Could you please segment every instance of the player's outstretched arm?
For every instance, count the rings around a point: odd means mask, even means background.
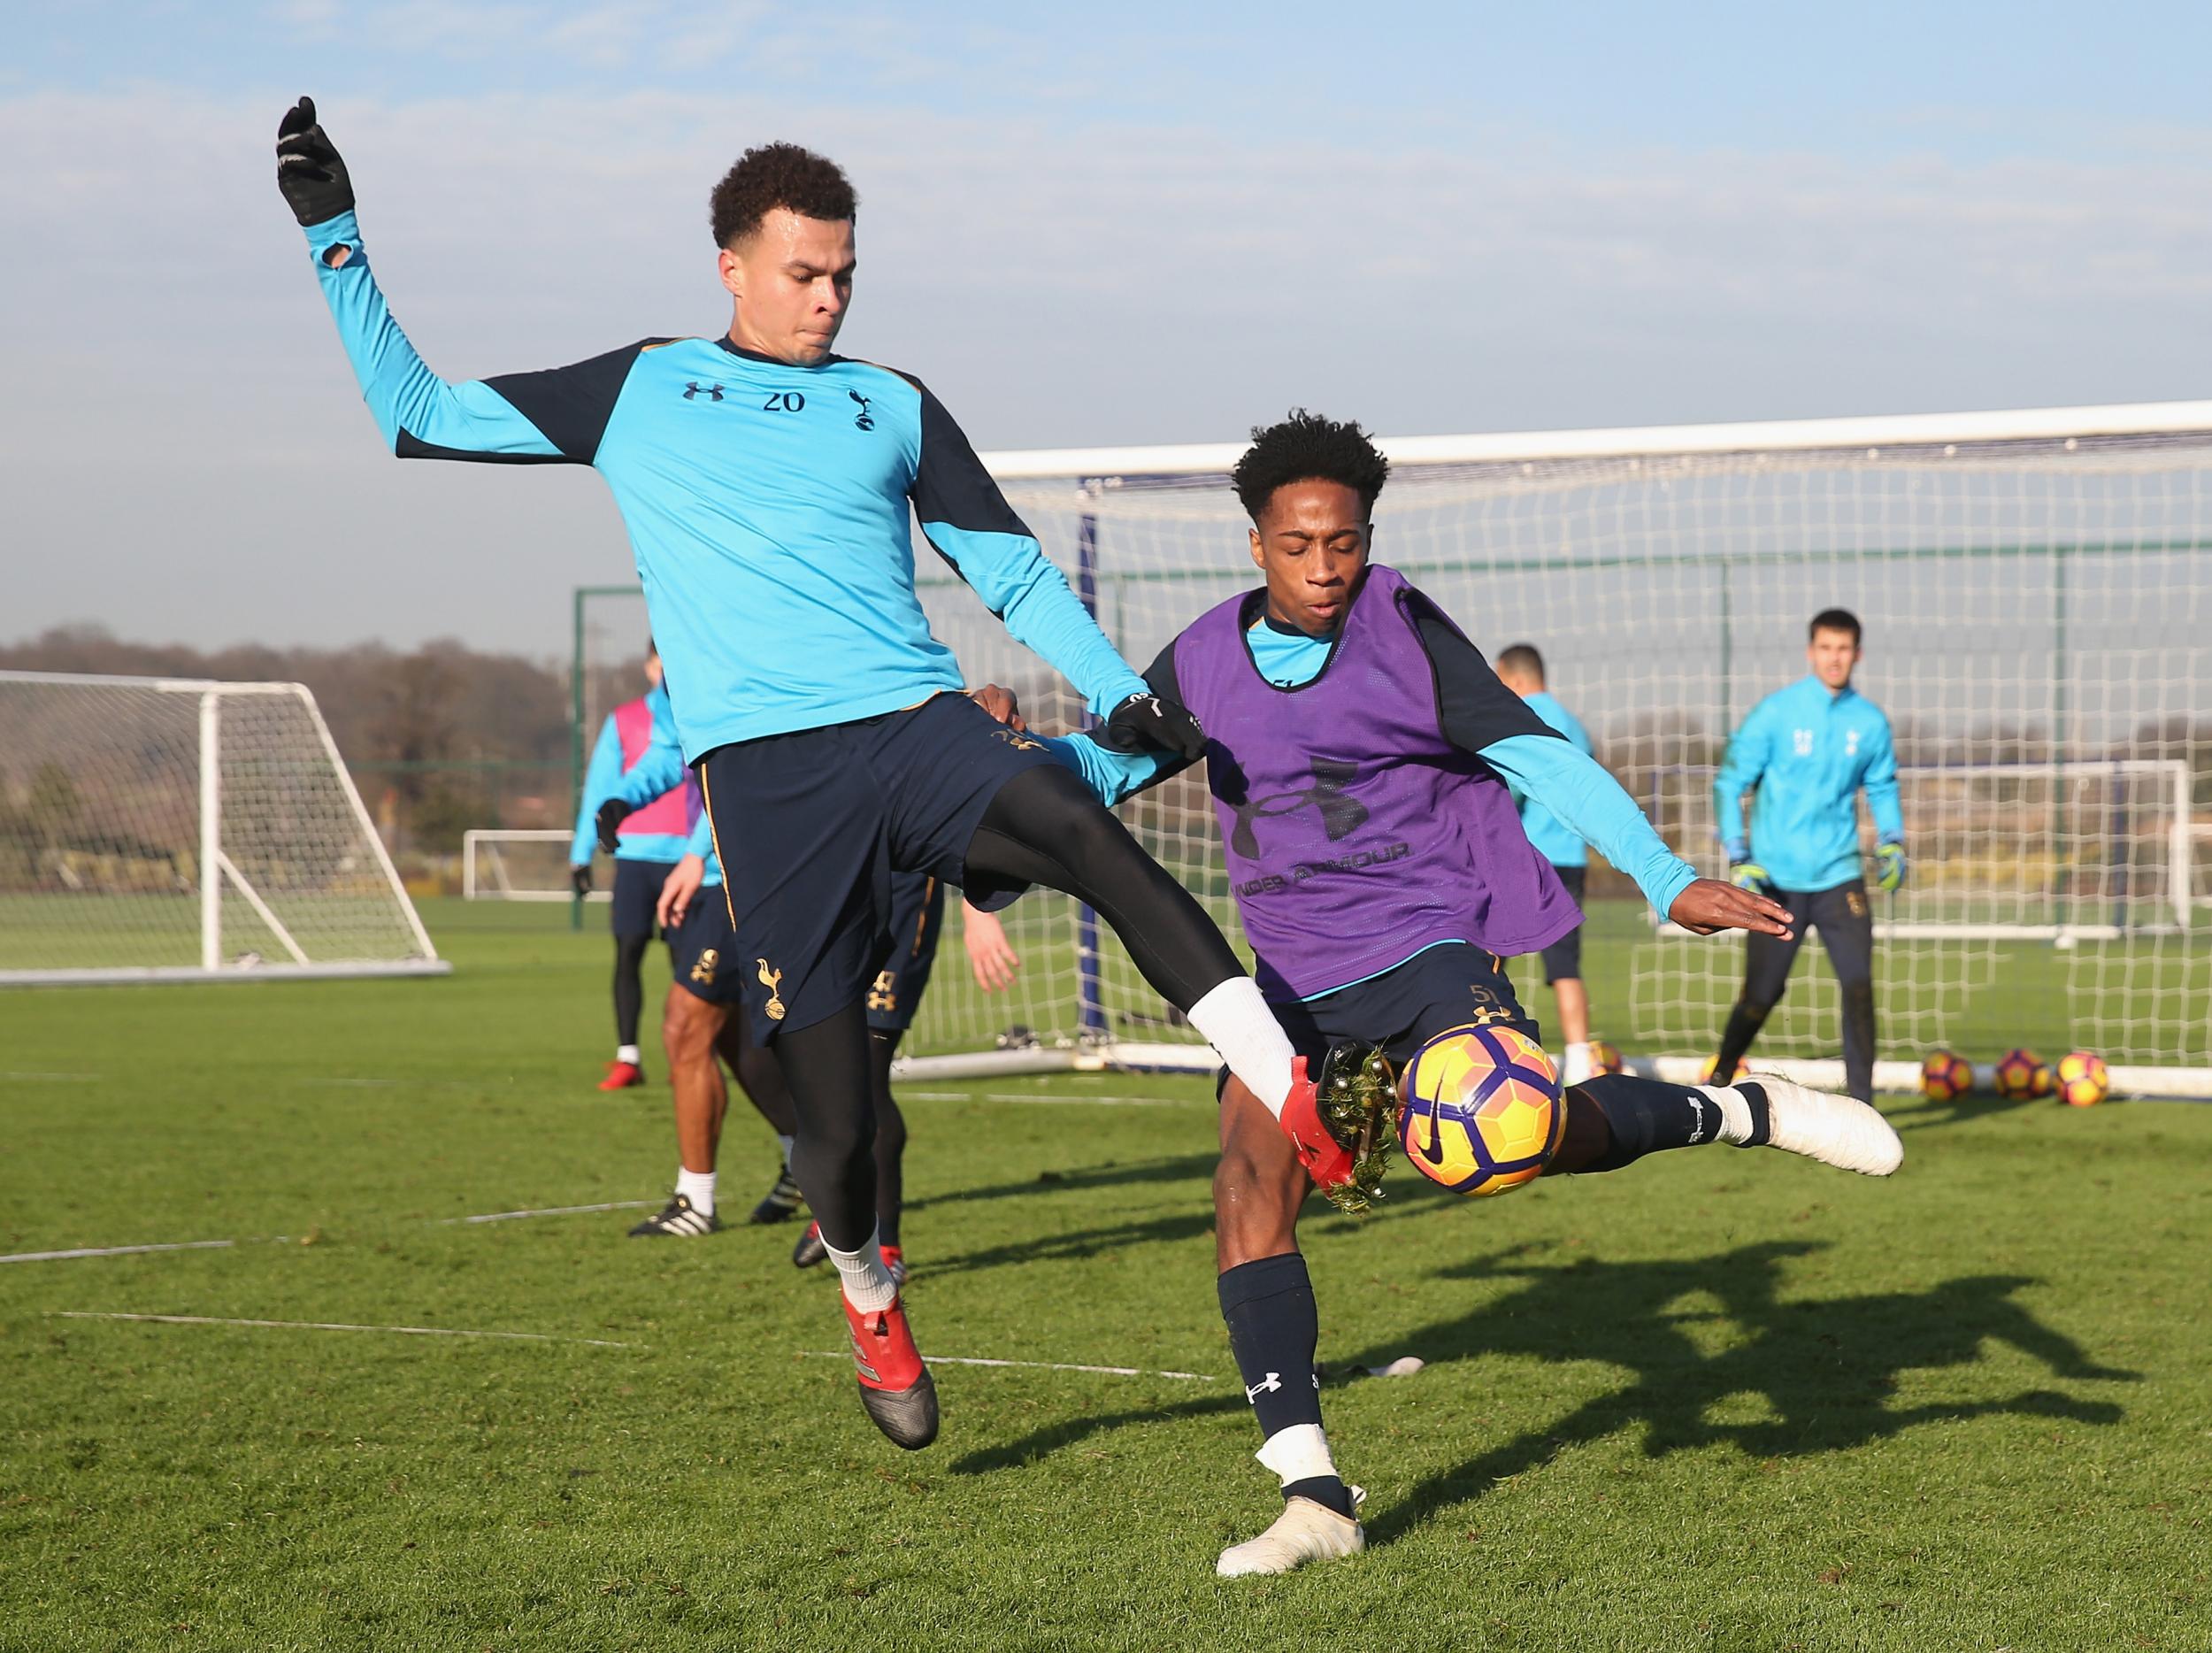
[[[305,234],[318,279],[366,401],[389,450],[401,457],[435,457],[517,463],[590,463],[637,346],[562,369],[451,384],[428,368],[390,313],[363,247],[349,174],[318,119],[312,99],[303,97],[280,120],[277,147],[279,186]]]
[[[927,388],[918,384],[921,423],[920,450],[910,496],[926,538],[1006,626],[1010,634],[1045,659],[1072,683],[1126,750],[1171,750],[1194,758],[1202,751],[1203,734],[1181,706],[1161,702],[1107,639],[1011,507],[951,416]]]

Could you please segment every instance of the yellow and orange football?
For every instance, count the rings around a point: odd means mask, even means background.
[[[1442,1186],[1468,1196],[1494,1196],[1521,1185],[1538,1175],[1559,1143],[1565,1116],[1556,1068],[1548,1055],[1532,1040],[1509,1026],[1467,1025],[1437,1034],[1422,1046],[1401,1075],[1399,1137],[1409,1163]]]
[[[2105,1100],[2110,1094],[2109,1073],[2102,1058],[2091,1051],[2073,1051],[2062,1058],[2056,1067],[2055,1079],[2058,1097],[2070,1106],[2090,1107]]]

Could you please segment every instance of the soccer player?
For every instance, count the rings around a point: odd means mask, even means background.
[[[1852,674],[1862,656],[1860,622],[1850,611],[1832,607],[1815,615],[1809,627],[1808,676],[1757,703],[1730,741],[1715,783],[1716,821],[1737,885],[1786,903],[1803,922],[1797,935],[1747,937],[1744,987],[1724,1029],[1712,1072],[1732,1074],[1784,993],[1804,927],[1817,928],[1839,986],[1846,1089],[1870,1103],[1876,1040],[1872,925],[1862,865],[1855,796],[1863,788],[1877,832],[1877,886],[1886,894],[1902,887],[1908,868],[1892,732],[1883,711],[1852,688]],[[1748,831],[1741,799],[1756,788]]]
[[[1372,509],[1388,465],[1358,427],[1300,412],[1256,434],[1233,474],[1264,585],[1204,614],[1163,650],[1147,673],[1156,693],[1189,706],[1205,725],[1209,775],[1232,884],[1265,994],[1309,1057],[1340,1041],[1379,1044],[1400,1065],[1432,1035],[1471,1022],[1506,1024],[1534,1037],[1500,957],[1542,949],[1579,920],[1575,906],[1519,826],[1507,777],[1630,875],[1658,910],[1700,934],[1728,927],[1786,937],[1791,915],[1772,899],[1697,873],[1671,852],[1613,778],[1508,691],[1451,620],[1393,569],[1369,561]],[[1350,1157],[1297,1157],[1242,1080],[1230,1075],[1222,1088],[1221,1158],[1215,1180],[1219,1300],[1237,1364],[1264,1438],[1257,1458],[1281,1480],[1285,1508],[1268,1531],[1219,1557],[1221,1574],[1271,1573],[1363,1548],[1355,1490],[1340,1479],[1320,1420],[1315,1294],[1294,1230],[1308,1190],[1348,1179]],[[1720,1142],[1773,1146],[1864,1173],[1887,1175],[1902,1159],[1897,1135],[1874,1110],[1775,1079],[1694,1088],[1609,1074],[1566,1089],[1563,1136],[1547,1173],[1610,1172],[1655,1151]],[[1081,738],[1050,744],[1105,797],[1124,796],[1187,765],[1180,756],[1120,755]]]
[[[640,1086],[646,1081],[637,1040],[642,1005],[641,965],[655,933],[655,911],[663,883],[679,859],[697,811],[695,787],[688,797],[680,788],[670,791],[626,819],[613,850],[615,873],[611,915],[616,957],[612,980],[618,1049],[598,1088],[609,1091]],[[572,880],[579,896],[591,893],[596,811],[652,742],[657,729],[672,729],[659,656],[649,639],[644,670],[649,693],[616,708],[604,721],[584,777],[572,852]]]
[[[728,1097],[721,1065],[726,1061],[747,1096],[779,1138],[783,1167],[776,1183],[750,1215],[752,1223],[778,1222],[794,1214],[802,1198],[788,1169],[796,1129],[793,1103],[775,1057],[751,1036],[749,1019],[741,1012],[744,976],[732,937],[707,819],[700,812],[681,857],[664,881],[654,915],[668,939],[673,969],[662,1022],[680,1154],[676,1187],[666,1207],[630,1229],[632,1237],[698,1237],[722,1228],[717,1211],[717,1165]],[[680,778],[676,791],[689,782],[672,744],[658,744]],[[649,754],[633,772],[647,770],[653,761]]]
[[[1116,749],[1200,754],[1204,731],[1119,657],[1007,503],[942,404],[910,376],[833,352],[854,288],[856,193],[834,163],[790,143],[749,150],[710,192],[717,271],[733,309],[717,336],[645,340],[568,367],[455,384],[433,373],[392,318],[364,248],[349,173],[304,97],[280,121],[277,180],[386,444],[401,457],[593,465],[622,510],[673,695],[678,734],[713,822],[755,1034],[778,1054],[798,1113],[793,1167],[840,1274],[863,1407],[895,1443],[919,1449],[936,1436],[939,1403],[875,1231],[874,1126],[864,992],[890,951],[890,884],[897,871],[939,876],[988,911],[1033,883],[1071,893],[1104,916],[1154,989],[1188,1018],[1307,1157],[1324,1165],[1342,1155],[1319,1120],[1314,1081],[1258,989],[1201,907],[1036,739],[1001,725],[964,696],[952,654],[932,636],[915,588],[910,519],[1008,628],[1074,684]]]
[[[1560,1075],[1563,1084],[1573,1086],[1591,1077],[1595,1069],[1589,1047],[1589,1002],[1580,967],[1582,926],[1579,922],[1540,953],[1545,982],[1554,992],[1561,1044]],[[1589,736],[1574,714],[1548,692],[1543,658],[1535,645],[1517,642],[1500,653],[1495,667],[1498,677],[1546,725],[1586,756],[1594,751]],[[1586,892],[1587,846],[1578,834],[1568,829],[1548,809],[1509,780],[1524,831],[1531,844],[1550,863],[1561,884],[1579,909]]]

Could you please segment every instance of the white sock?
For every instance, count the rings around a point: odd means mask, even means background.
[[[617,1060],[634,1065],[642,1065],[639,1046],[634,1044],[626,1044],[618,1047]]]
[[[716,1172],[695,1172],[680,1166],[675,1192],[687,1198],[693,1209],[703,1215],[710,1215],[715,1211]]]
[[[1568,1043],[1563,1050],[1560,1075],[1562,1086],[1575,1086],[1584,1083],[1594,1075],[1594,1066],[1588,1042]]]
[[[844,1252],[826,1245],[829,1257],[839,1272],[846,1300],[863,1313],[888,1309],[897,1301],[898,1288],[883,1260],[877,1234],[872,1230],[864,1247],[856,1252]]]
[[[786,1171],[789,1171],[793,1149],[795,1140],[795,1136],[780,1134],[777,1139],[781,1151],[783,1163]]]
[[[1290,1093],[1294,1050],[1252,979],[1241,975],[1229,978],[1202,996],[1188,1012],[1188,1019],[1219,1055],[1225,1066],[1279,1119]]]
[[[1712,1100],[1720,1111],[1721,1123],[1715,1140],[1733,1144],[1741,1144],[1749,1139],[1754,1127],[1748,1102],[1732,1087],[1701,1086],[1694,1088],[1701,1095]]]
[[[1269,1436],[1256,1456],[1262,1465],[1278,1474],[1283,1486],[1319,1477],[1336,1477],[1338,1473],[1323,1427],[1317,1423],[1289,1426]]]

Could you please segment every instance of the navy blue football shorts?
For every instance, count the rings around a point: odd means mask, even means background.
[[[964,855],[993,798],[1015,775],[1057,762],[1041,742],[999,724],[964,695],[942,692],[918,706],[865,719],[726,745],[705,755],[698,767],[719,859],[755,1034],[765,1044],[780,1029],[808,1027],[862,999],[895,951],[894,880],[899,873],[923,874],[951,886],[965,884]],[[979,905],[1002,904],[1015,891],[971,892]]]
[[[1468,1024],[1506,1025],[1540,1042],[1539,1025],[1522,1010],[1499,956],[1466,943],[1448,942],[1425,950],[1385,973],[1312,1000],[1269,1003],[1297,1051],[1307,1058],[1309,1073],[1317,1074],[1322,1057],[1332,1045],[1354,1042],[1381,1046],[1394,1067],[1402,1068],[1430,1038]],[[1217,1091],[1226,1080],[1225,1069],[1217,1077]]]
[[[1541,951],[1540,957],[1545,985],[1550,986],[1562,980],[1578,980],[1581,975],[1581,947],[1582,924],[1578,926]],[[1586,866],[1556,866],[1554,870],[1579,910],[1582,906],[1586,876]]]
[[[694,996],[714,1004],[734,1006],[741,1003],[746,979],[733,937],[727,905],[718,887],[703,886],[691,901],[683,922],[667,932],[673,982]]]
[[[892,950],[869,988],[865,1002],[867,1025],[874,1032],[900,1035],[910,1026],[929,981],[941,932],[947,888],[941,880],[927,873],[895,873],[892,887]]]
[[[611,898],[611,927],[617,940],[652,938],[657,933],[657,906],[664,884],[676,863],[617,857]]]

